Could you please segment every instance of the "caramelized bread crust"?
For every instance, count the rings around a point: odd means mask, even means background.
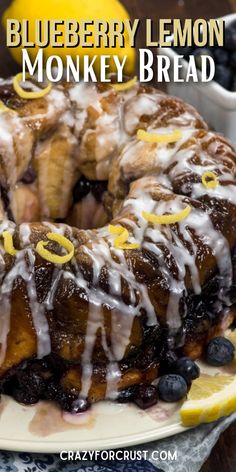
[[[0,98],[11,111],[0,114],[0,181],[2,192],[2,220],[0,224],[0,235],[6,230],[12,233],[16,257],[7,254],[1,239],[0,254],[1,343],[0,360],[1,389],[22,402],[33,403],[41,398],[55,399],[66,410],[82,410],[92,403],[105,398],[125,401],[134,399],[136,385],[152,383],[164,369],[169,352],[183,353],[197,359],[210,338],[222,333],[235,320],[236,278],[236,154],[231,145],[222,137],[208,130],[206,124],[192,107],[175,98],[167,96],[157,90],[137,84],[130,90],[117,93],[111,86],[88,84],[61,84],[52,88],[48,96],[35,100],[23,100],[16,96],[10,80],[0,82]],[[69,263],[58,265],[45,260],[35,251],[38,241],[47,241],[50,252],[61,255],[62,247],[46,238],[49,231],[66,236],[75,246],[75,255]],[[75,187],[82,177],[93,189],[93,181],[109,182],[101,201],[91,200],[89,191],[84,199],[75,201]],[[192,211],[186,219],[170,225],[162,224],[154,225],[144,219],[143,212],[160,215],[181,212],[188,204]],[[136,136],[138,128],[159,134],[181,130],[181,138],[173,143],[141,142]],[[106,222],[128,229],[130,242],[141,245],[133,250],[116,248]],[[210,189],[201,183],[205,171],[215,173],[219,182],[215,189]],[[82,212],[99,215],[101,227],[89,229]]]

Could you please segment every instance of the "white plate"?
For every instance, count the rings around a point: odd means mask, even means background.
[[[164,438],[190,429],[183,427],[180,422],[179,410],[182,402],[169,404],[162,402],[146,410],[142,410],[132,404],[120,404],[113,402],[101,402],[96,404],[87,412],[73,416],[62,412],[58,407],[51,402],[40,402],[34,406],[27,406],[21,405],[8,396],[2,396],[0,403],[0,449],[29,452],[54,453],[64,450],[76,451],[87,450],[102,450],[126,447]],[[217,369],[202,362],[198,362],[201,372],[214,375],[220,372],[226,374],[236,373],[234,368],[230,371],[226,368]]]
[[[47,402],[43,402],[31,407],[24,406],[7,397],[2,397],[0,405],[0,449],[33,452],[59,452],[63,450],[103,450],[111,448],[118,448],[142,443],[166,437],[187,430],[180,423],[178,412],[179,405],[159,404],[144,411],[130,404],[119,404],[107,402],[97,403],[89,412],[78,415],[74,419],[77,424],[71,424],[71,415],[63,415],[57,407]]]

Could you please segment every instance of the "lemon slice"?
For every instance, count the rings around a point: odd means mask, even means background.
[[[236,349],[236,329],[233,331],[231,331],[230,329],[226,331],[225,336],[226,338],[230,340],[235,347]],[[236,353],[235,356],[236,358]]]
[[[224,335],[227,339],[231,341],[235,348],[235,355],[233,361],[227,366],[227,373],[232,373],[236,374],[236,330],[232,331],[230,329],[226,331]]]
[[[180,410],[180,416],[184,426],[195,426],[201,423],[206,423],[214,421],[223,416],[226,416],[236,411],[236,376],[226,375],[211,375],[203,374],[193,382],[186,401]]]

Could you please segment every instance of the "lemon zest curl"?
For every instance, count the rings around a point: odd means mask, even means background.
[[[172,133],[165,134],[151,133],[141,129],[140,128],[137,132],[137,139],[143,141],[151,143],[173,143],[179,141],[182,137],[182,131],[178,129],[174,129]]]
[[[49,93],[51,91],[52,85],[51,83],[47,83],[49,84],[43,89],[38,90],[40,91],[28,91],[22,88],[20,84],[21,80],[22,82],[23,74],[19,73],[14,77],[13,82],[13,87],[15,91],[21,98],[26,99],[35,99],[43,97]],[[26,78],[28,78],[31,76],[28,74],[26,74]]]
[[[134,77],[134,78],[128,81],[123,83],[119,83],[111,84],[112,88],[117,91],[124,91],[129,89],[133,87],[137,82],[137,76]]]
[[[186,208],[181,211],[177,213],[171,214],[161,215],[157,215],[143,211],[142,216],[145,220],[154,224],[174,224],[183,220],[187,218],[187,217],[190,213],[192,209],[191,206],[188,205]]]
[[[6,106],[2,100],[0,100],[0,113],[7,112],[14,112],[16,111]]]
[[[3,236],[4,244],[4,249],[6,252],[7,253],[13,256],[14,256],[17,254],[17,250],[14,247],[13,243],[13,239],[12,234],[8,231],[3,231],[2,236]]]
[[[127,243],[127,241],[129,237],[129,233],[127,229],[121,226],[111,225],[111,223],[108,227],[108,229],[109,233],[113,235],[117,235],[117,239],[116,237],[114,241],[114,246],[118,249],[127,249],[125,250],[137,249],[141,246],[137,243]]]
[[[50,262],[57,264],[64,264],[68,262],[73,258],[75,249],[73,243],[67,238],[59,234],[51,232],[50,232],[45,236],[51,241],[55,241],[65,249],[68,251],[68,254],[61,256],[53,253],[46,249],[45,246],[48,245],[48,241],[39,241],[36,246],[36,252],[43,258]]]
[[[217,176],[214,172],[210,171],[206,171],[202,176],[202,183],[204,186],[205,187],[209,189],[214,189],[219,185],[219,181]]]

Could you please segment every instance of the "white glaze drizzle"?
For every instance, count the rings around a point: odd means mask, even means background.
[[[35,257],[31,248],[19,250],[15,258],[14,264],[5,277],[0,289],[1,310],[3,313],[3,321],[1,325],[1,330],[0,341],[1,345],[0,358],[0,364],[3,362],[5,357],[7,344],[7,337],[10,327],[11,303],[11,298],[14,284],[17,278],[22,279],[25,283],[33,322],[37,339],[37,354],[38,358],[42,358],[51,352],[51,345],[48,325],[46,317],[44,304],[40,304],[37,299],[37,292],[35,282],[35,273],[34,271]]]

